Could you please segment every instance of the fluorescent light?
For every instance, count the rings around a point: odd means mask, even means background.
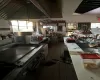
[[[73,13],[73,15],[82,15],[78,13],[77,13]]]
[[[47,26],[43,26],[43,28],[47,28]]]

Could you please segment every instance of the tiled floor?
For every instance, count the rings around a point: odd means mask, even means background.
[[[50,66],[44,66],[38,71],[36,71],[36,73],[31,72],[31,74],[30,72],[25,80],[77,80],[77,78],[72,64],[66,64],[62,62],[57,61],[54,65]],[[49,49],[48,58],[47,56],[47,61],[49,61],[53,59],[61,60],[60,57],[61,53],[63,53],[64,49],[64,44],[62,43],[58,43],[60,44],[53,44]]]

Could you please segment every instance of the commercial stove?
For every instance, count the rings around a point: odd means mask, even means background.
[[[34,49],[36,48],[34,47],[25,47],[27,46],[23,47],[25,46],[20,46],[13,48],[9,48],[5,50],[1,51],[0,52],[0,62],[10,63],[14,63],[21,59],[22,58]]]
[[[35,64],[36,63],[37,65],[37,60],[39,60],[41,56],[42,55],[38,54],[36,56],[35,55],[33,60],[33,58],[31,59],[27,56],[32,53],[33,50],[34,52],[34,49],[39,48],[35,45],[36,46],[32,45],[16,45],[18,46],[15,45],[9,48],[6,48],[0,51],[0,80],[4,79],[5,80],[6,80],[5,76],[7,76],[10,72],[10,75],[12,71],[15,73],[12,73],[12,75],[15,74],[18,74],[19,76],[19,74],[23,69],[23,68],[28,66],[29,67],[28,65],[32,65],[33,67],[33,62]],[[19,73],[16,73],[16,70],[20,70]],[[24,60],[24,62],[20,61],[23,60]],[[31,56],[33,56],[32,54]],[[27,62],[27,66],[26,64]],[[12,80],[14,80],[13,78]],[[15,72],[14,71],[15,69]]]

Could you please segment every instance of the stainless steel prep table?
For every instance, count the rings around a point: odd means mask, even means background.
[[[34,47],[28,47],[30,46],[26,47],[27,46],[23,47],[25,46],[19,46],[21,47],[9,48],[5,50],[0,51],[0,62],[13,63],[14,63],[26,55],[34,49],[36,48]]]
[[[66,39],[69,37],[64,37],[64,42],[66,46],[67,48],[68,46],[68,49],[72,62],[77,76],[78,80],[100,80],[100,67],[99,69],[95,69],[91,70],[85,68],[83,62],[83,60],[80,55],[82,53],[77,53],[80,52],[84,52],[75,42],[74,44],[76,45],[71,44],[73,43],[67,43]],[[100,61],[98,58],[97,61]],[[75,48],[72,47],[74,46]]]
[[[38,47],[35,48],[34,47],[31,47],[29,48],[29,47],[25,47],[22,49],[22,51],[24,53],[25,52],[25,53],[28,52],[28,54],[25,54],[25,56],[21,58],[17,62],[14,63],[19,66],[15,68],[3,80],[14,80],[18,78],[18,79],[21,77],[25,74],[25,72],[27,72],[27,69],[29,67],[30,64],[33,64],[33,61],[38,56],[40,52],[42,52],[41,49],[43,48],[44,45],[41,45]],[[17,50],[20,50],[21,49],[21,47],[17,47]],[[16,60],[16,58],[14,60]],[[26,50],[25,49],[26,49]],[[25,50],[25,51],[24,50]],[[22,54],[23,55],[23,54]],[[5,60],[6,60],[6,59]]]

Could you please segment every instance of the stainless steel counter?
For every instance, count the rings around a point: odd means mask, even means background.
[[[2,79],[5,80],[14,80],[18,78],[18,80],[19,80],[20,77],[23,77],[24,72],[27,72],[27,70],[30,66],[30,69],[32,67],[34,69],[32,66],[34,65],[38,66],[35,64],[41,63],[38,61],[42,59],[40,59],[41,57],[41,51],[42,53],[41,49],[42,49],[44,45],[41,45],[37,47],[31,46],[18,46],[10,48],[1,52],[0,55],[0,61],[4,62],[2,61],[4,61],[8,63],[6,66],[7,66],[9,67],[6,69],[5,70],[2,66],[3,69],[1,69],[4,73],[5,74],[7,69],[8,70],[10,70],[6,73],[8,74]],[[9,66],[7,65],[10,63],[14,62],[15,66],[12,67],[12,69],[9,69],[10,65],[11,66],[13,65],[11,63]],[[2,65],[1,63],[0,65]],[[3,65],[4,67],[4,64]]]
[[[74,45],[71,43],[67,43],[66,41],[67,37],[64,37],[64,42],[66,46],[68,49],[72,62],[77,76],[78,80],[100,80],[100,68],[96,69],[89,69],[84,67],[83,60],[80,55],[80,54],[82,54],[77,52],[81,52],[79,51],[84,52],[83,50],[81,51],[82,50],[78,47],[77,49],[77,47],[78,45],[75,43],[73,43],[77,45]],[[73,48],[73,51],[71,47],[74,47],[72,46],[76,47],[76,48]],[[100,60],[98,59],[95,60],[99,62]],[[75,50],[76,49],[78,50]]]
[[[13,63],[17,61],[26,55],[34,49],[36,48],[34,47],[28,47],[30,46],[26,47],[27,46],[23,47],[25,46],[19,46],[21,47],[9,48],[5,50],[0,51],[0,62]]]

